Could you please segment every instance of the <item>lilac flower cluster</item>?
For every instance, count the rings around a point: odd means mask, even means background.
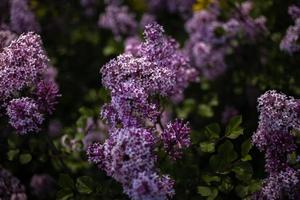
[[[157,159],[154,149],[160,139],[163,143],[166,151],[170,157],[174,159],[179,158],[182,154],[182,149],[186,148],[190,145],[188,125],[178,120],[169,124],[165,130],[161,132],[156,129],[161,114],[159,101],[156,96],[172,97],[176,97],[183,92],[189,82],[195,80],[196,71],[189,66],[188,59],[179,51],[177,42],[171,38],[165,36],[163,28],[159,25],[155,23],[147,26],[144,33],[145,41],[141,42],[133,39],[130,43],[131,47],[123,54],[112,60],[101,68],[103,86],[111,91],[111,102],[102,107],[102,117],[107,120],[109,127],[109,137],[103,144],[99,143],[95,143],[90,146],[87,151],[89,160],[105,171],[110,176],[122,184],[125,193],[135,200],[148,199],[167,199],[174,195],[173,186],[175,182],[166,175],[160,175],[159,170],[155,166]]]
[[[40,31],[40,27],[37,21],[36,20],[35,16],[30,9],[28,4],[28,0],[11,0],[10,2],[11,6],[10,11],[10,25],[12,30],[19,34],[31,31],[38,32]]]
[[[17,178],[13,176],[10,172],[2,168],[0,168],[0,199],[7,200],[27,200],[27,196],[26,193],[25,188]]]
[[[50,71],[53,69],[49,66],[48,59],[43,49],[41,40],[39,36],[31,32],[23,34],[13,41],[7,46],[1,49],[0,54],[0,104],[0,108],[6,110],[10,125],[16,129],[18,133],[23,134],[30,132],[36,132],[40,130],[40,126],[44,119],[44,114],[51,114],[57,101],[58,93],[58,87],[54,81],[55,77],[51,75]],[[27,92],[31,93],[26,97],[22,96]]]
[[[135,19],[135,15],[129,12],[129,8],[126,6],[121,6],[113,4],[111,4],[106,7],[105,12],[106,13],[101,14],[99,18],[98,25],[99,27],[107,29],[112,31],[114,35],[117,40],[120,40],[121,36],[125,35],[128,36],[133,35],[136,33],[137,29],[137,23]]]
[[[251,3],[247,2],[243,3],[236,13],[235,13],[226,21],[221,21],[218,19],[220,12],[219,4],[215,2],[206,9],[199,12],[194,13],[194,15],[186,24],[186,29],[190,37],[185,46],[186,52],[189,56],[194,67],[198,69],[201,74],[208,79],[214,79],[221,75],[226,69],[225,57],[230,53],[233,47],[231,44],[234,39],[238,38],[240,34],[242,34],[253,40],[260,34],[266,31],[265,24],[265,18],[261,17],[254,19],[249,15],[251,10]]]
[[[300,33],[300,8],[296,6],[290,6],[288,11],[290,16],[292,17],[295,22],[295,24],[294,25],[289,27],[285,35],[280,44],[280,49],[287,52],[287,53],[291,54],[300,50],[300,45],[299,47],[298,41]]]
[[[300,102],[292,97],[288,97],[275,91],[268,91],[258,99],[259,123],[258,128],[252,139],[253,144],[257,146],[260,151],[264,152],[266,161],[266,170],[269,176],[264,182],[264,185],[260,194],[260,198],[264,198],[272,200],[277,200],[282,198],[287,195],[292,199],[294,199],[293,194],[295,196],[296,188],[300,186],[299,178],[300,171],[292,168],[288,162],[288,155],[296,151],[297,146],[296,145],[294,136],[289,132],[294,129],[300,130],[300,121],[299,110]]]

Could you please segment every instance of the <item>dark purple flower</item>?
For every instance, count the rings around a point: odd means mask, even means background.
[[[39,108],[41,112],[46,113],[53,114],[51,113],[55,110],[55,106],[58,102],[58,97],[60,97],[59,90],[57,84],[53,81],[42,81],[37,84],[35,93],[37,97],[37,101],[39,105]]]
[[[35,101],[29,98],[22,98],[20,99],[14,99],[10,101],[7,107],[7,114],[9,118],[9,122],[11,126],[15,128],[19,134],[25,134],[29,132],[36,132],[40,131],[40,125],[43,123],[44,119],[43,115],[41,114],[39,110],[38,105]]]
[[[161,139],[163,142],[165,151],[166,151],[171,158],[175,160],[182,157],[182,150],[189,147],[191,143],[190,140],[190,129],[188,123],[184,124],[181,120],[176,120],[173,122],[168,124],[166,128],[161,135]]]
[[[48,59],[43,49],[40,37],[32,32],[30,32],[20,36],[19,38],[11,42],[9,46],[4,48],[0,55],[0,95],[1,100],[5,100],[15,93],[20,91],[26,87],[33,86],[38,79],[41,74],[45,71],[48,65]]]

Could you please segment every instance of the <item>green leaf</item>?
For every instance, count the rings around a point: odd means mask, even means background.
[[[178,117],[183,119],[187,118],[190,113],[195,109],[196,103],[194,99],[186,99],[183,103],[183,108],[179,108],[176,110]]]
[[[241,147],[241,156],[244,157],[248,154],[252,147],[252,144],[250,139],[249,139],[244,142],[243,143]]]
[[[229,123],[227,127],[226,128],[225,136],[228,138],[232,139],[236,139],[238,137],[243,134],[243,128],[241,127],[240,126],[242,122],[242,116],[236,116],[232,118]]]
[[[211,185],[212,182],[220,182],[221,178],[220,180],[220,177],[212,175],[206,174],[205,174],[201,176],[202,179],[206,184]]]
[[[212,192],[209,187],[203,186],[198,186],[197,190],[200,195],[202,196],[206,196],[206,197],[210,196]]]
[[[74,199],[74,197],[73,199],[74,195],[71,189],[64,189],[59,191],[58,191],[56,195],[56,199],[59,200],[67,200]]]
[[[202,142],[201,144],[200,142],[200,147],[201,151],[209,153],[211,153],[215,151],[215,143],[213,142]]]
[[[236,152],[234,151],[234,147],[231,141],[227,140],[225,142],[218,147],[218,154],[211,156],[210,160],[209,161],[211,167],[215,170],[223,171],[227,171],[227,169],[225,169],[227,166],[229,164],[235,160],[236,160],[238,156]]]
[[[198,108],[198,112],[200,116],[208,118],[212,117],[214,115],[213,108],[212,110],[211,106],[204,104],[200,104]]]
[[[21,164],[25,164],[29,163],[32,159],[32,156],[30,154],[26,153],[25,154],[21,154],[19,157],[19,160]]]
[[[10,161],[14,160],[19,153],[21,151],[18,149],[14,150],[12,150],[8,151],[7,156],[9,161]]]
[[[74,182],[72,178],[67,174],[60,174],[58,182],[58,185],[64,189],[68,188],[70,189],[74,189]]]
[[[235,191],[237,195],[241,198],[242,198],[246,197],[249,193],[249,188],[247,186],[239,185],[235,187]]]
[[[242,181],[246,182],[252,178],[253,172],[252,166],[247,162],[242,162],[238,164],[233,167],[232,171],[235,172],[237,178]]]
[[[221,133],[221,129],[218,123],[212,123],[205,127],[205,131],[207,132],[209,138],[214,139],[218,139]]]
[[[88,176],[81,176],[83,177],[79,177],[76,182],[76,187],[79,193],[85,194],[89,194],[93,192],[94,184],[92,178],[91,178]]]
[[[218,186],[220,187],[218,187],[220,191],[224,193],[228,193],[232,191],[231,190],[234,188],[234,184],[233,186],[232,181],[230,177],[226,177],[222,179],[221,185]]]
[[[214,200],[218,195],[218,189],[214,188],[211,189],[211,193],[208,197],[207,200]]]
[[[240,159],[244,162],[252,160],[252,159],[251,155],[247,155],[242,158]]]

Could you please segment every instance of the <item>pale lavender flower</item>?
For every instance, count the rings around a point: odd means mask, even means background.
[[[161,140],[163,141],[164,147],[165,150],[170,157],[175,160],[181,158],[182,156],[182,150],[189,147],[191,145],[190,136],[190,129],[188,123],[184,124],[182,121],[177,119],[173,122],[168,124],[166,128],[161,135]]]
[[[136,33],[137,29],[137,22],[136,22],[134,14],[133,14],[129,12],[129,7],[125,6],[108,5],[106,8],[105,13],[101,14],[99,18],[98,25],[99,27],[103,28],[108,29],[113,32],[114,35],[117,40],[120,40],[122,35],[128,36],[133,35]]]
[[[185,46],[186,53],[189,57],[193,66],[198,70],[200,74],[210,80],[215,79],[224,73],[227,67],[225,60],[226,56],[230,54],[235,47],[232,44],[234,40],[239,39],[242,32],[245,38],[254,42],[259,36],[263,35],[267,31],[265,25],[265,18],[261,17],[254,19],[249,15],[252,5],[248,2],[243,3],[238,13],[233,13],[227,21],[223,21],[219,19],[220,11],[219,3],[215,2],[205,10],[194,13],[193,17],[186,22],[185,27],[190,37]]]
[[[10,172],[2,168],[0,168],[0,199],[7,200],[27,200],[27,196],[26,193],[25,188],[17,178],[13,176]]]
[[[289,15],[295,20],[300,17],[300,8],[297,6],[293,5],[289,7],[288,10]]]
[[[298,18],[297,20],[296,18],[295,24],[294,26],[290,26],[287,31],[286,34],[282,40],[280,44],[280,49],[285,51],[290,54],[297,52],[300,50],[300,46],[298,45],[298,41],[300,33],[300,18]]]
[[[129,53],[137,57],[139,57],[140,51],[141,42],[142,42],[140,38],[136,36],[132,36],[134,37],[130,37],[125,40],[125,46],[124,44],[125,48],[125,53]]]
[[[295,23],[294,25],[289,27],[287,30],[286,34],[282,40],[280,44],[280,49],[290,54],[297,52],[300,50],[300,45],[299,47],[298,41],[300,33],[300,9],[298,6],[292,5],[294,6],[290,6],[288,11],[291,17],[294,19]]]
[[[10,23],[11,29],[19,34],[31,31],[38,32],[40,31],[40,27],[37,21],[36,20],[35,16],[30,9],[28,5],[28,0],[10,0],[10,7],[11,5],[10,12]]]
[[[250,15],[251,10],[252,12],[253,7],[253,3],[250,1],[246,1],[241,4],[242,5],[238,8],[239,10],[240,11],[236,11],[235,16],[236,19],[239,23],[240,28],[243,33],[251,40],[255,41],[258,37],[267,33],[266,22],[266,18],[263,16],[261,16],[257,18],[252,18]]]
[[[7,114],[9,118],[9,122],[11,126],[15,128],[19,134],[25,134],[29,132],[37,132],[40,130],[40,126],[44,120],[44,118],[42,114],[41,114],[39,110],[38,105],[35,101],[29,98],[22,98],[20,99],[14,99],[10,101],[7,107]]]

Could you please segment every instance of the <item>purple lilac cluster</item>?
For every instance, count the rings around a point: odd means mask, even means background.
[[[227,67],[225,62],[225,58],[231,51],[233,47],[232,44],[233,40],[238,38],[242,34],[253,40],[261,33],[266,31],[265,24],[265,18],[261,17],[254,19],[249,15],[251,10],[251,2],[246,2],[242,4],[238,12],[232,14],[232,16],[226,21],[221,21],[218,19],[220,12],[219,4],[215,1],[205,10],[194,13],[194,16],[186,22],[186,29],[190,37],[185,46],[186,52],[189,56],[194,67],[198,69],[201,74],[208,79],[214,79],[223,74]]]
[[[163,28],[159,25],[155,23],[146,26],[144,34],[145,38],[144,43],[134,39],[130,42],[131,46],[125,53],[112,60],[101,68],[103,85],[111,92],[111,102],[103,106],[101,116],[108,121],[109,129],[109,138],[102,144],[98,142],[90,145],[87,151],[89,160],[105,171],[110,176],[122,184],[125,193],[135,200],[147,199],[152,200],[164,200],[174,195],[174,182],[168,175],[161,175],[159,171],[156,167],[157,157],[154,150],[159,140],[163,141],[165,149],[169,156],[173,159],[179,158],[182,154],[182,150],[190,145],[189,132],[189,126],[178,120],[169,124],[163,132],[156,130],[156,126],[159,122],[161,112],[159,100],[156,96],[174,97],[182,93],[187,86],[189,82],[195,80],[196,71],[189,66],[187,58],[179,51],[177,42],[171,38],[165,36]]]
[[[43,49],[40,37],[36,34],[29,32],[30,33],[23,34],[16,39],[11,41],[9,45],[1,49],[0,54],[0,104],[1,110],[6,110],[6,114],[9,119],[10,125],[16,129],[19,134],[25,134],[29,132],[35,132],[39,131],[41,125],[44,120],[44,114],[52,114],[59,95],[58,85],[54,81],[55,75],[51,74],[52,68],[49,66],[48,59]],[[28,97],[23,95],[29,93]]]
[[[109,4],[105,9],[105,13],[101,14],[99,18],[98,25],[99,27],[107,29],[113,32],[114,35],[117,40],[120,40],[121,36],[126,35],[124,36],[128,36],[136,34],[138,24],[137,23],[135,19],[135,15],[134,14],[129,12],[129,8],[126,6],[121,6],[113,4]]]
[[[152,12],[156,12],[158,10],[166,10],[171,13],[179,13],[183,15],[183,16],[187,16],[191,14],[193,5],[196,1],[197,0],[183,0],[185,1],[179,0],[149,0],[148,2],[147,0],[149,10]]]
[[[40,27],[37,21],[36,20],[34,13],[30,10],[28,3],[29,3],[28,0],[11,0],[10,2],[11,6],[10,11],[10,25],[12,30],[19,34],[31,31],[38,32],[40,31]]]
[[[291,54],[300,50],[300,45],[299,47],[298,41],[300,33],[300,8],[296,6],[292,5],[294,6],[290,6],[288,11],[290,16],[292,17],[295,22],[295,24],[294,25],[289,27],[285,35],[280,44],[280,49],[290,54]]]
[[[7,200],[27,200],[27,196],[26,193],[25,188],[17,178],[13,176],[10,172],[0,167],[0,199]]]
[[[297,146],[296,146],[294,137],[290,131],[294,129],[300,130],[300,115],[299,110],[300,102],[292,97],[287,97],[286,95],[273,91],[269,91],[258,98],[259,123],[258,128],[252,139],[253,144],[257,146],[260,151],[264,152],[266,161],[266,170],[269,175],[268,179],[265,179],[263,187],[257,198],[257,199],[261,199],[265,198],[269,200],[274,200],[283,199],[288,196],[290,199],[294,199],[300,185],[299,179],[300,171],[291,167],[288,161],[288,155],[296,151]]]

